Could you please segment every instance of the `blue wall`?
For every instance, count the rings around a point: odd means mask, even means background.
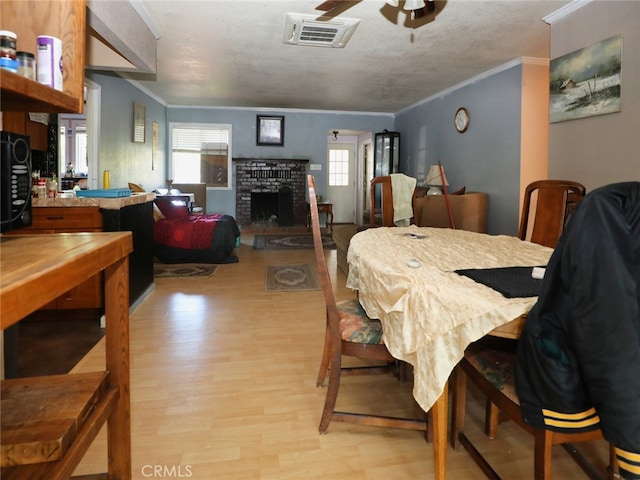
[[[128,182],[141,183],[146,189],[165,188],[168,175],[168,130],[170,122],[221,123],[232,125],[232,156],[236,158],[304,158],[322,165],[322,172],[326,172],[327,142],[328,132],[337,129],[375,132],[393,128],[393,114],[314,111],[214,108],[167,107],[132,84],[116,75],[88,72],[86,77],[101,85],[101,120],[99,154],[99,171],[111,170],[111,188],[125,188]],[[256,115],[285,115],[285,134],[283,147],[256,145]],[[207,195],[207,211],[235,215],[235,190],[210,190]],[[147,133],[145,143],[132,143],[133,101],[142,102],[146,107],[146,125]],[[152,158],[152,124],[155,120],[158,124],[158,150],[156,158]],[[326,196],[326,175],[317,175],[318,193]]]
[[[310,163],[322,164],[322,172],[326,172],[327,144],[327,133],[335,129],[341,130],[380,131],[393,128],[393,115],[314,111],[210,108],[187,108],[169,107],[168,112],[168,122],[221,123],[232,125],[232,141],[231,152],[233,158],[297,158],[308,159]],[[256,146],[256,119],[257,115],[283,115],[285,119],[284,146]],[[208,191],[207,210],[235,215],[235,190],[210,190]],[[318,193],[326,196],[326,174],[317,175]],[[235,178],[231,181],[235,186]]]
[[[111,187],[125,187],[128,182],[140,183],[149,190],[165,187],[168,174],[168,130],[170,122],[203,123],[232,124],[232,156],[236,158],[306,158],[311,163],[319,163],[326,172],[327,134],[334,129],[377,132],[385,129],[398,131],[402,134],[400,170],[422,181],[430,164],[442,162],[452,190],[465,185],[467,190],[487,192],[490,196],[489,232],[515,234],[518,223],[521,65],[519,65],[435,98],[428,99],[393,116],[384,114],[316,111],[215,108],[166,107],[128,82],[115,75],[91,73],[87,76],[102,87],[99,169],[111,171]],[[256,115],[285,115],[284,147],[256,146]],[[207,210],[235,215],[235,190],[208,190]],[[131,142],[133,101],[140,101],[146,105],[146,140],[144,144]],[[471,119],[468,131],[461,135],[453,128],[453,115],[460,105],[469,109]],[[158,122],[159,134],[157,158],[152,159],[151,124]],[[317,175],[319,194],[326,195],[326,175]]]
[[[481,191],[489,194],[489,212],[488,233],[517,234],[518,228],[519,205],[522,65],[518,64],[440,96],[425,100],[420,104],[398,113],[396,117],[395,130],[401,132],[401,170],[422,182],[430,165],[441,162],[452,191],[466,185],[467,191]],[[470,115],[470,122],[467,131],[461,134],[454,129],[453,117],[459,107],[466,107]]]
[[[102,86],[100,149],[100,170],[111,170],[111,187],[124,187],[129,182],[140,183],[149,190],[165,187],[168,174],[168,129],[171,122],[232,124],[232,157],[237,158],[305,158],[322,166],[322,172],[326,172],[327,136],[333,129],[376,132],[386,129],[401,132],[401,149],[400,170],[422,181],[430,164],[442,162],[452,190],[465,185],[468,191],[485,191],[490,195],[489,233],[517,234],[519,207],[520,143],[520,104],[522,73],[520,64],[399,112],[396,116],[374,113],[216,108],[166,107],[128,82],[115,75],[91,73],[87,76]],[[285,115],[284,147],[256,145],[256,115]],[[235,215],[235,190],[210,190],[208,191],[207,210]],[[145,103],[147,110],[147,138],[144,144],[131,142],[133,101]],[[459,106],[465,106],[470,113],[471,121],[467,132],[460,134],[453,127],[453,116]],[[159,122],[159,146],[157,156],[152,163],[151,123]],[[319,194],[326,195],[326,175],[317,175]]]
[[[100,125],[99,140],[99,171],[109,170],[111,177],[111,188],[126,188],[129,181],[140,184],[149,190],[166,185],[166,158],[164,145],[166,144],[166,108],[128,82],[115,75],[87,72],[87,78],[101,85]],[[133,101],[138,101],[146,105],[146,136],[145,143],[136,143],[132,142],[133,114]],[[158,122],[158,145],[157,158],[152,158],[152,122]],[[102,174],[98,174],[99,188],[102,188]]]

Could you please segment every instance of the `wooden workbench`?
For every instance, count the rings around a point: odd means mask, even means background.
[[[102,426],[106,421],[108,432],[109,478],[131,479],[130,396],[129,373],[129,255],[132,250],[132,236],[130,232],[50,234],[44,243],[41,236],[0,236],[0,317],[3,331],[50,301],[99,272],[104,271],[106,331],[105,371],[101,372],[6,380],[2,381],[1,419],[3,480],[16,479],[64,479],[70,477]]]

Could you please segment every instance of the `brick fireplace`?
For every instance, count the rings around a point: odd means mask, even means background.
[[[304,225],[306,221],[307,210],[306,193],[306,181],[307,159],[264,159],[234,158],[233,163],[236,197],[236,221],[243,226],[255,223],[276,223],[280,226]]]

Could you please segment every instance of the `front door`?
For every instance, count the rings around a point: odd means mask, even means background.
[[[355,189],[355,166],[356,160],[354,143],[340,143],[332,142],[328,144],[327,176],[327,198],[322,200],[328,201],[333,203],[334,223],[355,223],[355,206],[356,202]]]

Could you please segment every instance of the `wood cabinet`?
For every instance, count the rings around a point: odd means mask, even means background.
[[[82,113],[84,102],[85,35],[86,27],[86,0],[60,0],[45,2],[38,0],[1,0],[0,5],[0,18],[2,18],[2,28],[9,29],[17,34],[17,49],[36,54],[37,36],[48,35],[60,38],[62,42],[63,82],[63,92],[3,69],[0,78],[0,110],[5,111],[57,113],[55,112]]]
[[[30,147],[32,150],[47,151],[48,147],[48,125],[29,120],[29,114],[21,112],[3,112],[2,120],[3,130],[25,135],[30,136]]]
[[[3,69],[0,78],[0,109],[3,113],[1,129],[30,136],[30,146],[32,150],[47,151],[48,135],[48,126],[29,120],[28,112],[66,113],[82,113],[84,108],[84,86],[86,7],[86,0],[60,0],[45,2],[38,0],[1,0],[0,5],[0,17],[2,21],[2,28],[8,29],[17,34],[17,50],[30,52],[37,56],[37,36],[42,35],[56,36],[62,40],[63,81],[63,90],[59,91],[30,79]]]
[[[86,232],[98,232],[103,230],[103,217],[99,207],[34,207],[32,210],[32,225],[24,228],[19,231],[13,231],[17,234],[30,233],[63,233]]]
[[[32,225],[9,233],[11,235],[38,234],[88,232],[99,232],[103,230],[103,215],[98,207],[44,207],[32,209]],[[56,299],[44,306],[42,310],[103,309],[102,284],[102,272],[69,290]],[[44,238],[42,244],[42,248],[48,248],[47,242]],[[49,252],[54,256],[58,252]]]

